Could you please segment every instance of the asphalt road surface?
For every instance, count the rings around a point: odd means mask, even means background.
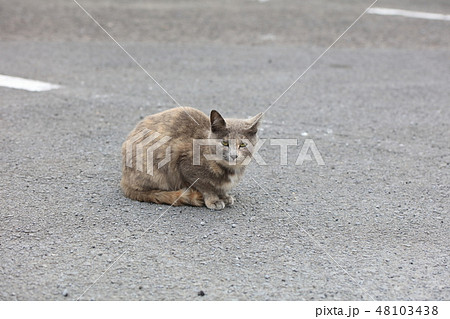
[[[177,208],[129,200],[120,193],[120,147],[127,134],[142,117],[177,105],[102,31],[74,1],[0,0],[0,74],[60,84],[61,88],[39,93],[0,86],[0,219],[0,300],[446,300],[450,299],[449,237],[450,179],[450,21],[366,14],[282,97],[267,111],[259,136],[268,140],[258,152],[267,165],[251,164],[241,184],[233,192],[236,204],[220,212],[190,207]],[[207,113],[214,107],[226,117],[247,117],[266,110],[373,1],[274,1],[110,1],[78,0],[83,7],[181,104],[193,106]],[[449,1],[379,1],[375,6],[450,15]],[[321,166],[314,160],[294,165],[305,140],[312,138],[326,165]],[[280,146],[271,145],[269,139],[298,139],[297,145],[288,146],[288,165],[281,165]]]

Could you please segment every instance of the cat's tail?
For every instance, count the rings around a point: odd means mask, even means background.
[[[146,202],[151,202],[159,204],[166,204],[174,206],[190,205],[193,206],[204,206],[204,202],[202,194],[196,190],[192,189],[182,189],[174,191],[155,190],[143,191],[138,191],[122,185],[122,189],[125,195],[131,199]]]

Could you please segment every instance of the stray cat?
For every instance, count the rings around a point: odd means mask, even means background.
[[[227,193],[239,182],[250,159],[253,147],[258,141],[257,132],[262,116],[262,112],[249,120],[235,119],[224,119],[217,111],[212,110],[209,117],[197,109],[186,107],[179,107],[145,117],[133,130],[128,136],[122,147],[123,158],[121,187],[126,196],[135,200],[181,206],[179,205],[206,206],[211,209],[219,210],[233,204],[234,198]]]

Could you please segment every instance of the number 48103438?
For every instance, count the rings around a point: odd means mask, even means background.
[[[436,306],[420,306],[416,307],[412,306],[378,306],[376,310],[376,312],[380,315],[406,315],[410,316],[415,314],[418,315],[428,316],[429,315],[438,315],[438,307]]]

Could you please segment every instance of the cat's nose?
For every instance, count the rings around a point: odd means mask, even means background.
[[[239,155],[230,155],[230,157],[232,160],[236,160],[238,156]]]

